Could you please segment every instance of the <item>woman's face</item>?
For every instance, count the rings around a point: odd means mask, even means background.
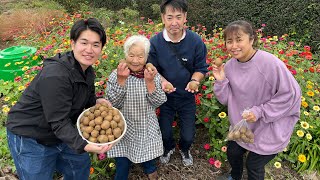
[[[101,54],[102,48],[102,41],[101,43],[99,34],[89,29],[82,32],[79,37],[76,41],[71,40],[71,45],[74,55],[75,58],[79,63],[84,71],[90,66],[94,64],[97,61]]]
[[[133,44],[130,48],[128,54],[126,58],[126,62],[128,65],[128,67],[131,71],[136,72],[142,70],[146,62],[145,53],[144,44],[142,43],[136,43],[138,44]]]
[[[229,33],[231,34],[227,35],[226,42],[226,47],[228,52],[235,58],[242,62],[245,62],[250,59],[254,51],[253,46],[253,38],[250,38],[249,34],[244,33],[242,30],[237,31],[239,32]]]

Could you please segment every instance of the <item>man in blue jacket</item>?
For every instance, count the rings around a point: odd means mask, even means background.
[[[172,123],[176,114],[178,114],[180,127],[180,137],[179,146],[184,166],[188,166],[193,165],[193,159],[190,153],[190,148],[194,140],[195,130],[195,117],[196,107],[194,94],[199,88],[193,89],[189,87],[191,81],[198,85],[208,71],[206,61],[207,49],[201,38],[195,33],[184,28],[184,24],[186,21],[188,6],[186,0],[164,0],[160,6],[161,12],[161,16],[164,27],[162,32],[151,38],[151,47],[148,60],[154,65],[162,76],[162,89],[167,92],[167,102],[160,106],[160,117],[159,122],[162,134],[164,145],[164,154],[160,158],[161,163],[167,164],[170,160],[170,156],[174,153],[175,143],[173,135]],[[173,89],[168,87],[173,85]]]

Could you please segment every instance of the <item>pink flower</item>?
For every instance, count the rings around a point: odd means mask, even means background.
[[[224,145],[221,149],[221,151],[226,152],[227,151],[227,147],[225,146]]]
[[[265,24],[261,24],[262,27],[265,27],[267,25]]]
[[[292,40],[291,42],[290,40],[289,45],[293,46],[295,44]]]
[[[293,75],[296,75],[297,74],[296,70],[290,70]]]
[[[218,160],[217,159],[214,163],[214,165],[216,168],[220,168],[222,163]]]
[[[208,160],[211,165],[214,165],[215,163],[215,162],[214,158],[209,158],[209,160]]]
[[[98,157],[99,160],[102,160],[106,158],[106,156],[103,152],[102,154],[99,154]]]
[[[210,99],[212,98],[213,94],[207,94],[207,98]]]
[[[312,49],[311,48],[310,46],[304,46],[304,50],[308,52]]]
[[[205,144],[204,147],[204,149],[209,150],[210,148],[210,144]]]

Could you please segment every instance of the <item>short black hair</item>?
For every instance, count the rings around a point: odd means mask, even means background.
[[[166,10],[167,5],[168,6],[172,6],[173,8],[173,9],[181,11],[185,13],[188,11],[188,5],[186,0],[163,0],[160,6],[161,13],[164,14]]]
[[[100,36],[100,40],[102,44],[102,49],[106,42],[106,35],[105,31],[103,27],[97,19],[93,18],[89,18],[87,19],[82,19],[75,22],[71,29],[70,34],[70,39],[76,42],[83,31],[90,29],[91,30],[95,32]]]

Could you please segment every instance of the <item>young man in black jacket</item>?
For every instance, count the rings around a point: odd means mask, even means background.
[[[87,152],[104,153],[109,150],[112,146],[100,146],[89,144],[81,138],[75,125],[78,117],[84,109],[92,106],[98,103],[110,103],[104,99],[96,99],[95,94],[94,82],[95,76],[94,71],[91,65],[94,64],[101,54],[102,49],[106,42],[106,35],[103,27],[95,18],[88,18],[90,19],[77,21],[72,27],[70,35],[72,51],[62,54],[58,54],[54,57],[45,59],[43,67],[23,93],[17,104],[10,109],[6,126],[7,128],[7,136],[9,147],[11,153],[20,179],[34,179],[43,180],[52,179],[55,171],[61,172],[65,179],[82,179],[87,180],[89,176],[90,164],[90,158]]]

